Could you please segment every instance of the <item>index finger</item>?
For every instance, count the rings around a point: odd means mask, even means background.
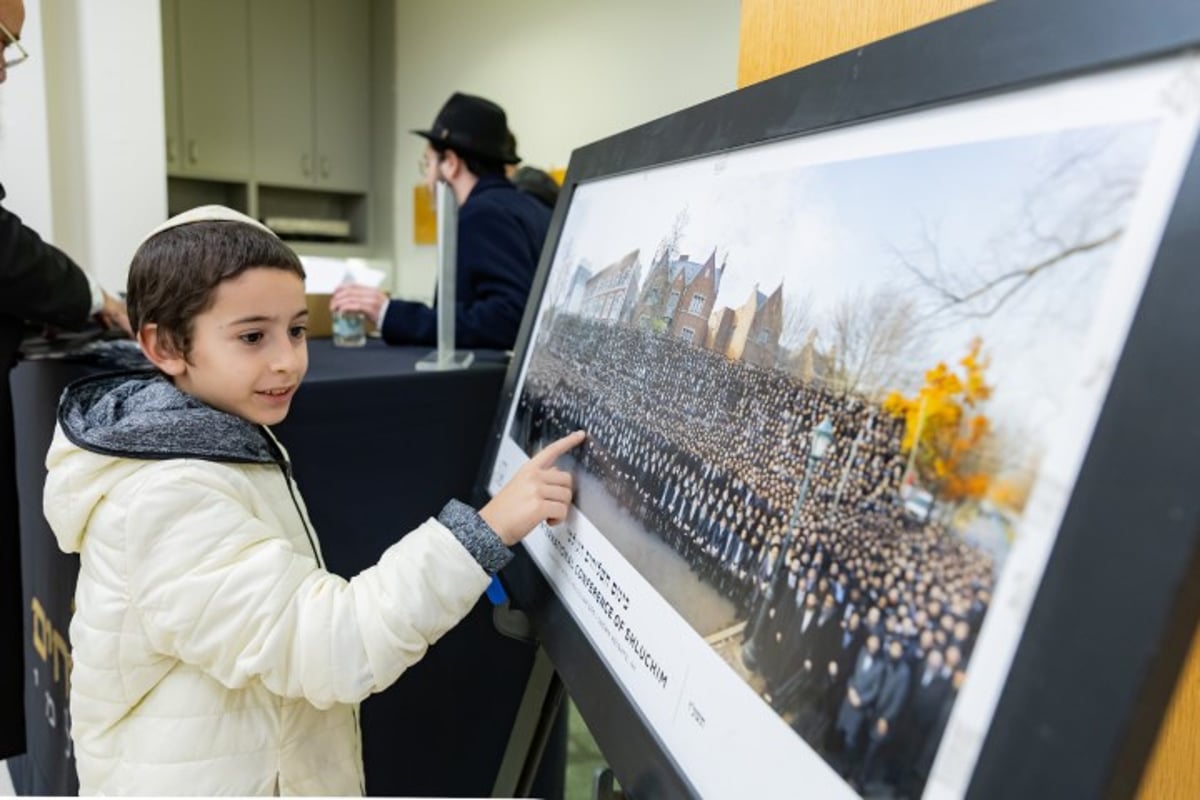
[[[576,431],[551,443],[540,451],[531,459],[540,467],[548,466],[554,463],[558,457],[566,453],[583,442],[586,437],[585,431]]]

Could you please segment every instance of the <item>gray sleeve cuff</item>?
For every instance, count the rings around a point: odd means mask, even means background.
[[[496,534],[479,515],[475,509],[457,500],[450,500],[438,515],[438,521],[446,526],[488,574],[495,574],[512,559],[513,555]]]

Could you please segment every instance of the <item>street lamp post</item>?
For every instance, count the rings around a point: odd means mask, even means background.
[[[778,577],[787,554],[791,549],[799,519],[800,512],[806,499],[811,474],[814,468],[828,453],[833,444],[833,425],[827,415],[812,431],[810,447],[800,488],[795,499],[790,517],[778,558],[773,566],[765,594],[759,607],[755,614],[751,635],[746,639],[742,649],[742,659],[747,668],[753,670],[757,669],[759,655],[756,651],[756,644],[761,634],[761,628],[765,623],[772,602]]]
[[[862,434],[866,428],[860,428],[852,444],[851,449],[841,474],[836,490],[834,498],[834,507],[840,507],[842,497],[849,475],[857,455],[858,448],[862,439]]]

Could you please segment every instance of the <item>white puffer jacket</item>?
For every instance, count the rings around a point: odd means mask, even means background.
[[[67,390],[49,457],[44,510],[63,551],[81,553],[81,567],[69,637],[74,650],[69,703],[82,794],[134,795],[356,795],[364,792],[356,703],[389,685],[470,610],[488,583],[488,571],[499,567],[508,553],[477,515],[459,503],[447,507],[437,522],[431,519],[388,549],[376,564],[349,581],[323,570],[318,546],[283,453],[266,430],[199,404],[159,378],[91,378]]]

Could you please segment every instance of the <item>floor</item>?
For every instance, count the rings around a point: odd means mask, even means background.
[[[564,800],[591,800],[593,793],[593,782],[596,771],[607,765],[574,702],[569,704],[566,774],[564,796]]]

